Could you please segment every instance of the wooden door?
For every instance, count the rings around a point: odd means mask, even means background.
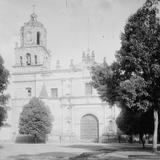
[[[94,142],[98,142],[99,134],[99,126],[97,118],[93,115],[86,115],[82,117],[81,120],[80,128],[81,140],[83,141]]]

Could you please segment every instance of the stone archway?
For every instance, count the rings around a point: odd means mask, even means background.
[[[98,142],[99,136],[99,123],[97,118],[95,118],[97,117],[91,114],[86,114],[88,115],[84,115],[81,119],[80,126],[80,137],[82,141],[94,142]]]

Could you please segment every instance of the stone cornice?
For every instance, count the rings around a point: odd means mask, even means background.
[[[39,48],[43,48],[49,56],[51,56],[50,53],[49,49],[48,51],[47,48],[45,46],[41,45],[28,45],[30,46],[24,45],[25,46],[21,46],[14,49],[19,50],[24,49],[22,50],[26,49],[30,48],[28,49]]]
[[[83,79],[91,79],[91,77],[70,77],[66,78],[56,78],[46,79],[45,78],[45,82],[48,81],[59,81],[70,80],[74,80],[78,79],[76,80]],[[33,80],[15,80],[11,82],[15,83],[19,83],[30,82],[35,82],[36,81],[37,82],[44,81],[43,79],[36,79],[35,81],[35,77]]]
[[[13,75],[26,75],[31,74],[29,75],[36,74],[43,74],[58,73],[64,73],[62,72],[67,73],[75,73],[79,71],[84,71],[81,69],[74,70],[72,69],[57,69],[53,70],[47,70],[43,71],[45,70],[40,71],[36,71],[32,72],[31,71],[27,72],[22,71],[24,72],[15,72],[11,74]],[[12,66],[15,68],[26,67],[26,68],[30,66]],[[35,67],[39,65],[30,65],[31,67]]]
[[[62,97],[55,98],[49,97],[44,99],[53,100],[57,100],[61,101],[63,99],[71,99],[69,100],[76,99],[86,99],[90,98],[93,99],[91,98],[95,99],[95,98],[99,99],[99,96],[60,96]],[[29,100],[33,97],[29,97],[27,98],[12,98],[12,100]],[[106,104],[106,102],[101,102],[102,104]],[[40,98],[43,99],[45,98]]]

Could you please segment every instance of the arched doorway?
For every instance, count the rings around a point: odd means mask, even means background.
[[[81,118],[80,127],[80,137],[82,141],[94,142],[98,142],[99,136],[99,125],[98,120],[94,115],[88,114],[86,115],[85,115]]]

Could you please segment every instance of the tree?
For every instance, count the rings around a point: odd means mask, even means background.
[[[7,117],[7,109],[6,104],[8,101],[9,95],[4,94],[4,92],[7,88],[8,83],[9,83],[8,79],[9,75],[9,71],[4,67],[4,62],[2,57],[0,55],[0,127],[2,126]]]
[[[152,111],[149,111],[144,113],[140,112],[136,112],[131,109],[127,107],[125,108],[123,108],[120,113],[116,120],[117,125],[120,130],[124,133],[128,135],[139,135],[140,140],[142,143],[144,149],[145,145],[145,141],[143,137],[147,134],[153,134],[153,126],[154,122],[153,118]]]
[[[154,127],[153,146],[153,150],[157,152],[157,144],[158,122],[158,111],[160,108],[160,56],[159,52],[160,50],[160,27],[159,18],[157,18],[158,9],[157,6],[159,0],[147,0],[144,4],[136,13],[129,17],[128,21],[124,28],[124,31],[121,35],[121,46],[120,50],[116,54],[116,61],[109,66],[105,64],[93,67],[92,73],[93,85],[97,90],[101,98],[111,104],[118,104],[122,109],[125,107],[131,108],[133,111],[138,112],[144,113],[150,110],[154,111],[153,112],[154,118]]]
[[[23,110],[20,115],[19,128],[19,133],[21,134],[25,134],[33,136],[34,138],[35,143],[37,143],[37,139],[41,139],[46,137],[46,135],[50,133],[52,128],[52,117],[48,107],[46,106],[45,105],[40,99],[36,98],[32,98],[29,103],[24,106],[23,109]]]

